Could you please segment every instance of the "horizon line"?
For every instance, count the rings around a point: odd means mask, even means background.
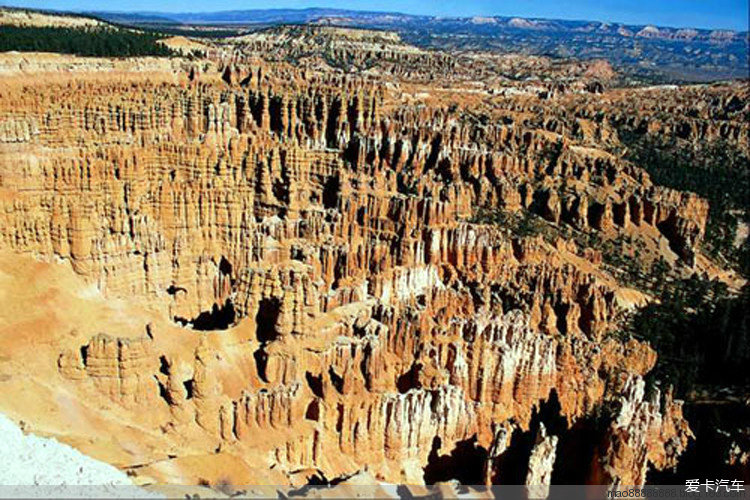
[[[87,15],[106,14],[139,14],[162,15],[211,15],[234,12],[264,12],[283,11],[301,12],[314,10],[359,13],[396,15],[437,19],[459,19],[490,18],[523,19],[528,20],[582,22],[638,27],[653,26],[657,28],[679,29],[692,29],[704,31],[725,31],[739,34],[750,33],[750,25],[745,29],[723,28],[711,28],[695,26],[680,26],[651,23],[642,24],[619,21],[595,19],[555,17],[544,17],[497,14],[478,14],[462,16],[450,16],[430,14],[416,14],[397,11],[358,9],[314,6],[304,7],[282,7],[235,9],[224,9],[212,11],[131,10],[83,10],[28,7],[4,4],[0,4],[0,8],[7,8],[48,13]],[[219,22],[209,24],[244,24],[241,22]]]

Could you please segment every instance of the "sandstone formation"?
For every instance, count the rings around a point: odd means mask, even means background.
[[[645,171],[614,154],[618,127],[671,131],[698,139],[715,134],[740,143],[748,137],[747,122],[682,116],[683,102],[701,100],[706,114],[736,98],[747,104],[747,88],[738,85],[642,91],[645,104],[635,110],[631,92],[594,85],[605,70],[580,63],[558,66],[532,58],[486,60],[464,72],[469,57],[419,51],[388,34],[323,32],[252,35],[208,49],[205,61],[118,61],[111,72],[95,66],[72,73],[48,72],[58,63],[26,64],[4,74],[0,88],[0,231],[5,287],[18,285],[30,268],[39,275],[33,291],[5,299],[3,341],[12,359],[5,390],[15,390],[21,374],[63,391],[70,410],[51,402],[59,423],[41,422],[37,425],[146,480],[199,484],[304,484],[319,473],[329,481],[367,472],[374,481],[416,483],[446,481],[543,486],[571,479],[558,469],[579,430],[609,407],[611,423],[593,442],[579,443],[594,459],[577,465],[583,480],[615,485],[644,484],[648,469],[672,467],[692,436],[676,400],[644,395],[644,379],[657,357],[646,343],[614,335],[627,309],[647,297],[622,285],[596,251],[561,233],[556,241],[519,233],[477,217],[480,210],[537,218],[554,227],[607,240],[628,236],[644,243],[649,259],[665,258],[674,268],[701,271],[700,247],[709,205],[696,195],[654,185]],[[293,57],[322,37],[322,48],[293,66],[275,48],[280,36]],[[507,68],[555,75],[552,81],[508,82]],[[0,401],[3,411],[24,415],[23,399]],[[108,441],[75,414],[121,437]],[[360,68],[375,60],[370,70],[344,71],[325,58]],[[37,317],[10,314],[41,303]]]

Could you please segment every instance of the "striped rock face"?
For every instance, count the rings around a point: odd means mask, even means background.
[[[469,484],[567,483],[643,484],[647,470],[672,467],[692,436],[679,403],[667,395],[646,396],[643,379],[658,359],[648,344],[620,334],[625,313],[649,300],[649,292],[628,282],[597,244],[615,241],[645,269],[660,258],[674,268],[713,272],[700,252],[709,206],[699,196],[655,185],[644,170],[615,154],[620,130],[676,130],[696,140],[713,135],[741,144],[748,136],[747,122],[683,117],[674,103],[688,101],[720,106],[748,89],[729,84],[703,89],[603,90],[593,85],[585,64],[553,65],[543,58],[488,58],[471,66],[463,56],[422,51],[393,36],[317,29],[313,36],[339,37],[332,57],[374,61],[371,71],[348,72],[294,52],[298,64],[285,63],[273,50],[296,33],[213,43],[203,59],[101,59],[0,54],[0,317],[0,409],[146,481],[185,484],[304,484],[310,477],[345,478],[365,469],[375,481],[417,484],[456,479]],[[507,81],[503,72],[518,69],[554,77],[551,82]]]

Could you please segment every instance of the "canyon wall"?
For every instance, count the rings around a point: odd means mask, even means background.
[[[676,266],[694,267],[709,205],[697,196],[653,185],[646,172],[590,142],[607,145],[617,141],[611,122],[628,119],[620,114],[605,119],[577,103],[594,97],[563,91],[513,98],[490,97],[478,104],[460,92],[420,96],[410,83],[240,59],[202,64],[183,63],[174,73],[153,67],[38,78],[5,75],[0,97],[0,247],[48,262],[63,262],[109,299],[129,297],[148,301],[170,327],[143,323],[128,336],[111,335],[103,323],[84,335],[70,336],[49,364],[55,368],[54,382],[121,409],[123,421],[137,422],[141,412],[154,412],[166,439],[174,444],[201,435],[191,446],[208,457],[216,450],[239,457],[263,457],[254,469],[259,482],[267,468],[283,472],[292,484],[298,471],[317,470],[329,479],[367,470],[379,481],[418,483],[455,479],[472,484],[583,482],[643,484],[648,469],[672,467],[692,436],[677,400],[645,393],[643,379],[657,359],[648,344],[616,335],[623,314],[643,297],[619,283],[602,265],[599,253],[562,237],[553,242],[475,218],[478,210],[535,215],[554,225],[607,238],[642,232]],[[176,444],[168,459],[177,465],[187,449]],[[714,133],[685,122],[685,134]],[[747,127],[715,132],[746,137]],[[565,109],[584,109],[573,119]],[[579,438],[585,427],[594,440]]]

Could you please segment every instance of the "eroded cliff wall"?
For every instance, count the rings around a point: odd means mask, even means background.
[[[108,300],[128,299],[144,301],[159,319],[112,333],[105,324],[86,323],[70,335],[49,324],[41,334],[56,336],[52,381],[106,411],[114,404],[120,422],[136,425],[143,417],[169,453],[154,448],[118,463],[135,474],[175,481],[198,481],[186,455],[237,457],[242,480],[304,482],[305,471],[318,470],[329,479],[368,469],[376,480],[415,483],[456,479],[472,483],[599,481],[609,484],[641,484],[649,467],[672,467],[691,435],[676,400],[645,395],[643,379],[657,358],[646,343],[613,335],[624,312],[645,297],[626,288],[601,265],[601,255],[570,240],[527,236],[475,218],[478,209],[536,214],[553,224],[609,238],[638,232],[675,265],[694,266],[708,207],[698,196],[654,186],[644,171],[590,143],[609,144],[617,138],[609,121],[591,111],[571,120],[564,110],[589,96],[562,96],[546,109],[549,94],[487,99],[479,110],[456,89],[449,96],[418,93],[411,83],[292,68],[284,63],[181,65],[175,72],[150,68],[33,78],[27,74],[6,76],[0,96],[0,246],[44,261],[69,263],[82,283],[92,284]]]

